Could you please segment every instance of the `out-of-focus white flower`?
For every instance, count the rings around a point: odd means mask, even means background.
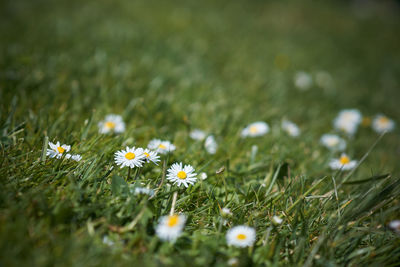
[[[343,153],[339,159],[332,159],[329,164],[331,168],[331,169],[336,170],[340,170],[338,169],[345,170],[350,170],[356,167],[357,165],[357,161],[355,160],[350,160],[350,159],[347,155]]]
[[[122,117],[119,115],[114,114],[110,114],[106,116],[104,120],[98,123],[99,131],[99,132],[103,134],[112,133],[121,133],[125,131],[125,124],[123,121]]]
[[[299,128],[296,124],[292,122],[287,120],[283,120],[282,122],[282,126],[283,130],[287,132],[290,136],[295,137],[299,136],[301,132]]]
[[[203,131],[199,129],[194,129],[189,133],[191,134],[189,134],[192,139],[197,140],[199,141],[204,140],[205,136],[206,138],[206,133]]]
[[[311,75],[306,72],[302,71],[300,71],[296,73],[294,77],[294,83],[297,88],[303,91],[307,90],[312,86],[313,82]]]
[[[82,159],[82,156],[78,154],[66,154],[66,158],[65,156],[66,159],[71,159],[78,162]]]
[[[209,135],[206,139],[204,144],[206,151],[210,154],[215,154],[218,148],[218,145],[213,135]]]
[[[246,137],[255,137],[264,135],[269,132],[269,126],[267,123],[260,121],[258,121],[250,124],[242,130],[241,135],[243,138]]]
[[[282,220],[281,218],[277,216],[273,216],[272,218],[272,222],[275,224],[279,224],[278,225],[282,223],[283,222],[283,218]]]
[[[354,135],[357,130],[358,127],[362,120],[362,116],[359,110],[355,109],[345,109],[347,110],[342,110],[335,119],[334,122],[334,127],[339,130],[343,131],[348,134],[350,135]]]
[[[111,240],[108,236],[104,236],[102,241],[105,245],[109,246],[113,246],[115,243],[115,242]]]
[[[255,241],[256,237],[255,229],[251,227],[240,225],[241,226],[236,226],[228,230],[226,237],[228,245],[232,245],[238,247],[245,247],[252,246]]]
[[[239,266],[239,260],[236,258],[230,258],[227,263],[229,266]]]
[[[181,234],[183,230],[185,224],[186,218],[186,216],[182,215],[171,215],[169,216],[165,216],[161,217],[158,225],[156,229],[156,233],[159,238],[165,241],[175,241]]]
[[[201,172],[199,175],[199,178],[203,180],[207,179],[208,176],[207,175],[205,172]]]
[[[346,141],[338,136],[333,134],[323,134],[320,140],[321,144],[328,148],[329,149],[335,151],[343,151],[346,147]]]
[[[149,196],[153,196],[155,192],[153,189],[146,188],[142,187],[135,187],[134,190],[134,194],[137,195],[144,194]]]
[[[389,228],[393,231],[398,234],[400,234],[400,220],[395,220],[391,221],[388,225]]]
[[[164,141],[159,139],[154,139],[150,141],[148,145],[148,148],[157,152],[158,153],[162,154],[166,154],[175,150],[177,148],[172,143],[168,141]]]
[[[222,207],[221,214],[226,217],[227,216],[231,216],[232,214],[231,210],[228,208],[224,207],[223,209]]]
[[[395,122],[384,115],[380,114],[376,116],[375,117],[372,122],[372,129],[378,133],[388,132],[393,131],[394,127],[395,128]]]
[[[180,187],[182,185],[183,185],[187,188],[189,185],[193,185],[196,181],[197,180],[195,170],[191,165],[187,165],[183,166],[182,163],[174,163],[167,171],[167,180],[176,184]]]

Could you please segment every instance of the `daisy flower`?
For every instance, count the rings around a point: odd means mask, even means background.
[[[228,208],[225,207],[221,209],[221,212],[222,216],[231,216],[232,214],[231,210]]]
[[[154,139],[150,141],[148,145],[148,148],[157,152],[158,153],[162,154],[166,154],[175,150],[176,148],[171,142],[167,141],[163,141],[159,139]]]
[[[164,216],[160,218],[159,223],[156,229],[156,233],[159,238],[166,241],[175,241],[181,234],[183,230],[185,224],[186,218],[186,216],[182,215],[171,215],[169,216]]]
[[[392,221],[388,224],[388,226],[389,228],[398,234],[400,234],[400,220],[394,220]]]
[[[121,133],[125,131],[125,123],[124,123],[122,118],[120,115],[110,114],[106,116],[104,120],[98,123],[99,131],[101,134],[114,133]]]
[[[196,179],[197,174],[195,173],[194,172],[194,168],[190,165],[186,165],[183,167],[182,163],[174,163],[167,171],[167,180],[176,184],[180,187],[183,184],[187,189],[188,185],[192,185],[196,182],[197,178]]]
[[[236,258],[230,258],[227,263],[229,266],[239,266],[239,260]]]
[[[243,138],[246,137],[255,137],[264,135],[269,132],[269,126],[267,123],[260,121],[258,121],[250,124],[242,130],[241,135]]]
[[[347,110],[342,110],[335,119],[334,122],[334,127],[339,130],[343,131],[348,134],[350,135],[354,135],[357,130],[358,127],[362,120],[362,116],[359,110],[355,109],[345,109]]]
[[[118,151],[114,154],[114,157],[116,164],[121,166],[121,168],[126,167],[134,168],[135,167],[142,167],[146,157],[142,148],[138,148],[132,147],[133,148],[126,147],[126,150],[122,150]]]
[[[301,131],[300,130],[298,126],[294,123],[290,121],[286,120],[283,120],[282,122],[282,126],[283,130],[287,132],[290,136],[295,137],[299,136]]]
[[[345,170],[350,170],[356,167],[357,163],[357,161],[355,160],[350,160],[350,159],[346,154],[342,153],[341,157],[338,159],[332,159],[329,164],[330,168],[334,170],[340,170],[338,169]]]
[[[272,222],[277,225],[281,224],[283,221],[283,219],[278,216],[276,216],[276,215],[272,217]]]
[[[338,136],[333,134],[323,134],[320,140],[321,144],[328,148],[329,149],[335,151],[343,151],[346,147],[346,141]]]
[[[135,187],[134,190],[134,194],[136,195],[145,194],[143,195],[153,196],[155,192],[153,189],[146,188],[142,187]]]
[[[160,157],[158,156],[157,152],[149,150],[150,149],[144,149],[143,154],[145,155],[145,159],[148,164],[148,162],[152,162],[157,165],[159,164],[156,164],[160,161]]]
[[[203,131],[199,129],[195,129],[191,131],[190,134],[189,134],[192,139],[200,141],[204,140],[205,136],[206,138],[206,133]]]
[[[78,154],[66,154],[66,158],[69,159],[71,159],[78,162],[82,159],[82,156]]]
[[[303,91],[308,90],[312,85],[313,81],[311,75],[303,71],[300,71],[296,73],[294,77],[294,83],[297,88]]]
[[[105,245],[110,246],[112,246],[116,243],[115,242],[111,240],[108,236],[104,235],[106,236],[103,236],[103,240],[102,241]]]
[[[199,177],[203,180],[207,179],[208,175],[204,172],[201,172],[199,175]]]
[[[380,114],[376,116],[375,117],[372,122],[372,129],[378,133],[389,132],[393,130],[395,126],[395,122],[384,115]]]
[[[215,154],[217,150],[218,146],[218,145],[213,135],[211,135],[206,138],[204,146],[205,146],[206,151],[210,154]]]
[[[71,146],[65,144],[61,145],[59,141],[55,144],[51,142],[49,142],[50,149],[47,149],[46,155],[51,157],[52,158],[56,157],[58,159],[62,157],[62,155],[70,150]]]
[[[242,225],[240,226],[236,226],[227,231],[226,237],[228,245],[232,245],[238,247],[245,247],[252,246],[255,241],[256,237],[256,233],[254,228]]]

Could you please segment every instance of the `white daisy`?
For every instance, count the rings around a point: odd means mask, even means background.
[[[187,189],[188,185],[192,185],[196,182],[197,178],[196,179],[197,174],[195,173],[194,172],[194,168],[190,165],[186,165],[183,167],[182,163],[174,163],[167,171],[167,180],[176,184],[180,187],[183,184]]]
[[[203,131],[199,129],[194,129],[189,133],[191,134],[189,134],[192,139],[200,141],[204,140],[205,136],[206,138],[206,133]]]
[[[111,246],[112,246],[116,243],[115,242],[111,240],[108,236],[105,235],[103,238],[102,242],[106,245]]]
[[[162,154],[166,154],[175,150],[176,148],[171,142],[167,141],[163,141],[159,139],[154,139],[150,141],[148,145],[148,148],[157,152],[158,153]]]
[[[395,127],[395,122],[384,115],[380,114],[376,116],[375,117],[372,122],[372,129],[378,133],[388,132],[392,131]]]
[[[205,172],[201,172],[199,175],[199,177],[203,180],[207,179],[208,176],[207,175]]]
[[[124,123],[122,118],[120,115],[110,114],[106,116],[104,120],[98,123],[99,131],[101,134],[114,133],[121,133],[125,131],[125,123]]]
[[[346,141],[338,136],[333,134],[323,134],[320,140],[321,144],[328,148],[329,149],[335,151],[343,151],[346,147]]]
[[[150,149],[144,149],[143,154],[145,155],[145,159],[148,164],[148,162],[152,162],[157,165],[159,164],[156,164],[160,161],[160,157],[158,156],[157,152],[149,150]]]
[[[221,212],[222,216],[231,216],[232,214],[231,210],[229,208],[223,207],[225,208],[222,208]]]
[[[116,164],[121,166],[121,168],[126,166],[131,168],[138,167],[142,167],[146,157],[142,148],[138,148],[132,147],[133,148],[126,147],[126,150],[117,151],[114,155],[114,157]]]
[[[301,132],[299,128],[296,124],[292,122],[287,120],[283,120],[282,122],[282,126],[283,130],[285,130],[290,136],[295,137],[299,136]]]
[[[345,170],[350,170],[356,167],[357,163],[357,161],[355,160],[350,160],[350,159],[346,154],[342,153],[341,157],[338,159],[332,159],[329,164],[330,168],[334,170],[340,170],[338,169]]]
[[[58,159],[62,157],[62,155],[70,150],[71,146],[65,144],[61,145],[59,141],[55,144],[51,142],[49,142],[50,149],[47,149],[46,155],[51,157],[52,158],[56,157]]]
[[[250,124],[242,130],[241,135],[243,138],[246,137],[255,137],[264,135],[269,132],[269,126],[267,123],[260,121],[258,121]]]
[[[273,223],[278,225],[282,223],[283,222],[283,218],[282,220],[281,218],[277,216],[273,216],[272,219],[272,221]]]
[[[164,216],[160,218],[159,223],[156,229],[156,233],[159,238],[166,241],[175,241],[181,234],[183,230],[185,224],[186,218],[186,216],[182,215],[171,215],[169,216]]]
[[[66,154],[66,157],[65,158],[74,160],[75,161],[79,162],[82,158],[82,156],[78,154]]]
[[[215,154],[218,148],[218,145],[213,135],[209,135],[206,139],[204,144],[206,151],[210,154]]]
[[[357,130],[358,127],[362,120],[362,116],[359,110],[355,109],[345,109],[347,110],[342,110],[335,119],[334,122],[334,127],[339,130],[343,131],[348,134],[350,135],[354,135]]]
[[[239,260],[236,258],[230,258],[227,263],[229,266],[239,266]]]
[[[313,81],[311,75],[303,71],[300,71],[296,73],[294,77],[294,83],[297,88],[303,91],[308,90],[312,85]]]
[[[394,220],[392,221],[388,224],[388,226],[389,228],[398,234],[400,234],[400,220]]]
[[[146,188],[142,187],[135,187],[134,190],[134,194],[137,195],[144,194],[149,196],[153,196],[155,192],[153,189]]]
[[[232,245],[238,247],[245,247],[252,246],[256,239],[256,233],[254,228],[242,225],[240,226],[236,226],[227,231],[226,237],[228,245]]]

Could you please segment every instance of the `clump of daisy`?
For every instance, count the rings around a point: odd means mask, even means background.
[[[399,234],[400,236],[400,220],[395,220],[391,221],[388,225],[389,228],[397,234]]]
[[[115,163],[121,167],[121,168],[126,167],[133,168],[138,167],[142,167],[146,157],[142,148],[138,148],[132,147],[133,148],[126,147],[126,149],[124,150],[117,151],[114,155]]]
[[[194,129],[190,132],[189,136],[193,139],[199,141],[201,141],[205,139],[206,135],[207,134],[203,131],[199,129]]]
[[[334,127],[339,130],[343,131],[349,135],[354,135],[357,130],[358,127],[362,120],[362,116],[359,110],[355,109],[345,109],[347,110],[342,110],[334,120]]]
[[[153,139],[149,142],[148,147],[151,150],[157,151],[155,152],[162,154],[166,154],[175,150],[177,148],[172,143],[168,141],[164,141],[159,139]]]
[[[144,149],[143,153],[145,156],[145,160],[148,164],[148,162],[152,162],[157,165],[158,165],[159,160],[160,162],[160,158],[157,153],[157,152],[149,150],[150,149]]]
[[[186,216],[182,215],[170,215],[168,216],[164,216],[160,218],[159,223],[156,229],[156,233],[159,238],[165,241],[170,241],[174,242],[181,234],[183,230],[186,220]]]
[[[333,151],[343,151],[346,147],[346,141],[338,136],[333,134],[325,134],[321,137],[320,141],[322,145]]]
[[[110,114],[106,116],[104,120],[98,123],[99,131],[101,134],[114,133],[121,133],[125,131],[125,124],[121,116],[119,115],[114,114]]]
[[[254,228],[247,226],[242,225],[240,226],[236,226],[227,231],[226,237],[228,245],[232,245],[238,247],[245,247],[252,246],[255,241],[256,237],[256,233]]]
[[[298,137],[299,136],[301,132],[299,128],[296,124],[292,122],[287,120],[283,120],[282,123],[282,129],[287,132],[290,136],[294,137]]]
[[[241,135],[243,138],[246,137],[256,137],[264,135],[269,132],[269,126],[267,123],[260,121],[258,121],[250,124],[242,130]]]
[[[189,185],[193,185],[196,181],[197,180],[195,170],[191,165],[185,165],[184,167],[182,163],[175,163],[167,170],[167,174],[166,179],[175,184],[179,186],[183,185],[187,188]]]
[[[355,160],[351,160],[346,154],[342,153],[341,157],[338,159],[332,159],[329,164],[330,168],[334,170],[350,170],[356,167],[357,163],[357,161]]]
[[[311,75],[306,72],[302,71],[300,71],[296,73],[294,77],[294,83],[297,88],[303,91],[307,90],[312,86],[313,82]]]
[[[62,146],[58,140],[56,144],[49,142],[50,149],[47,149],[47,151],[46,155],[51,157],[52,158],[56,157],[57,158],[59,159],[60,158],[65,154],[70,151],[71,146],[64,144]]]
[[[384,115],[380,114],[376,116],[375,117],[372,122],[372,129],[378,133],[388,132],[393,131],[394,127],[395,128],[395,122]]]
[[[206,139],[204,144],[206,151],[210,154],[215,154],[218,148],[218,145],[216,141],[214,136],[213,135],[209,135]]]

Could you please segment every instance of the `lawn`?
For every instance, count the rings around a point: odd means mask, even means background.
[[[400,36],[400,5],[393,1],[243,1],[239,1],[73,0],[3,0],[0,6],[0,266],[361,266],[398,266],[400,259],[400,232],[390,228],[390,222],[400,218],[400,130]],[[160,153],[158,164],[142,162],[143,167],[120,167],[114,159],[116,152],[133,147],[146,148],[153,138],[170,141],[177,149],[165,154]],[[342,110],[357,109],[362,115],[353,135],[334,128],[334,120]],[[227,232],[239,225],[246,225],[255,231],[255,240],[244,248],[228,242]],[[173,240],[164,240],[158,229],[168,214],[182,215],[186,219]],[[176,161],[194,167],[198,179],[187,187],[178,185],[191,173],[185,169],[185,175],[178,174],[178,184],[168,181],[169,169]],[[333,150],[321,145],[320,137],[328,133],[339,135],[347,144],[346,148]],[[371,125],[378,114],[383,114],[395,123],[394,130],[377,133]],[[242,129],[256,121],[267,122],[268,131],[258,136],[244,136]],[[341,159],[342,149],[356,165],[349,169],[331,169],[332,159]],[[121,115],[125,130],[112,134],[115,124],[102,124],[108,114]],[[301,132],[295,137],[284,130],[281,123],[288,120],[296,123]],[[215,141],[196,140],[192,138],[194,129],[200,129]],[[49,145],[58,142],[72,146],[53,150]],[[137,193],[144,188],[150,189],[151,195]],[[101,132],[102,126],[111,129],[109,134]],[[82,160],[73,160],[72,155],[80,155]]]

